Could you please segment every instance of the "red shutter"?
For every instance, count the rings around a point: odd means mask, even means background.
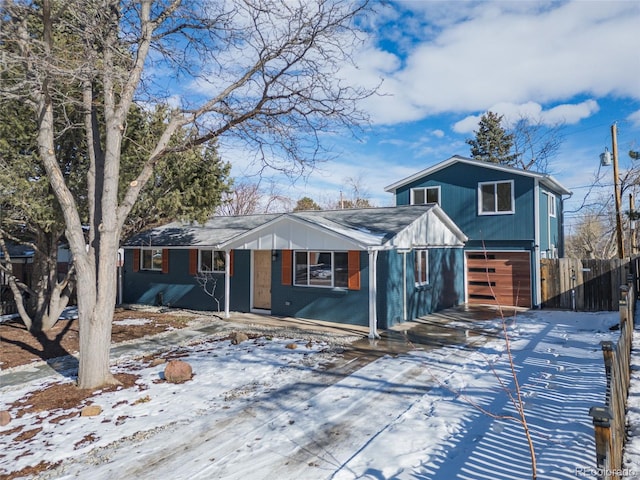
[[[348,289],[353,290],[360,290],[361,287],[360,282],[360,251],[348,251]]]
[[[230,262],[229,269],[229,276],[233,276],[234,272],[234,250],[230,250],[229,255],[229,264]]]
[[[163,249],[162,252],[162,273],[168,273],[169,271],[169,250],[167,249]]]
[[[281,275],[282,285],[292,285],[292,254],[293,254],[292,250],[282,250],[282,270]]]
[[[140,249],[133,249],[133,272],[138,272],[140,268]]]
[[[197,275],[198,251],[197,249],[190,249],[189,252],[189,274],[193,276]]]

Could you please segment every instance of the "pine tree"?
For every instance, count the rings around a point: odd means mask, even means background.
[[[517,161],[519,155],[510,153],[514,146],[514,135],[509,133],[503,128],[501,124],[503,117],[493,112],[489,111],[480,118],[478,130],[474,131],[475,138],[465,140],[471,147],[471,154],[474,159],[480,160],[488,162],[509,165],[514,165]]]

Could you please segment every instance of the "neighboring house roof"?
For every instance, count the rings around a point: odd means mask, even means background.
[[[446,160],[385,187],[386,192],[393,192],[402,187],[421,178],[443,169],[455,163],[463,163],[480,167],[538,179],[540,183],[555,193],[562,195],[570,195],[573,193],[565,187],[550,175],[528,170],[524,170],[504,165],[469,158],[456,155]]]
[[[35,252],[33,247],[15,243],[11,242],[6,242],[6,247],[11,258],[11,259],[26,258],[30,258],[34,256]],[[4,259],[5,255],[3,250],[0,250],[0,259]]]
[[[401,248],[426,245],[461,245],[468,239],[438,205],[411,206],[322,211],[304,211],[273,215],[257,215],[242,217],[215,217],[202,226],[174,223],[137,235],[126,243],[126,247],[148,246],[185,248],[194,246],[224,249],[322,249],[355,248],[365,249],[374,247],[389,248]],[[425,221],[418,222],[423,216]]]

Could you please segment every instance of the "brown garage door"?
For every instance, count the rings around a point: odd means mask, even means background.
[[[467,276],[468,302],[472,304],[494,304],[505,306],[531,307],[531,287],[530,254],[526,252],[467,252]]]

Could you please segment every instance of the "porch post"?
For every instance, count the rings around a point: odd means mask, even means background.
[[[377,264],[378,250],[369,250],[368,254],[369,264],[369,333],[368,337],[371,339],[379,339],[380,337],[377,331]]]
[[[224,307],[225,319],[230,317],[230,257],[230,250],[225,250],[225,282]]]

